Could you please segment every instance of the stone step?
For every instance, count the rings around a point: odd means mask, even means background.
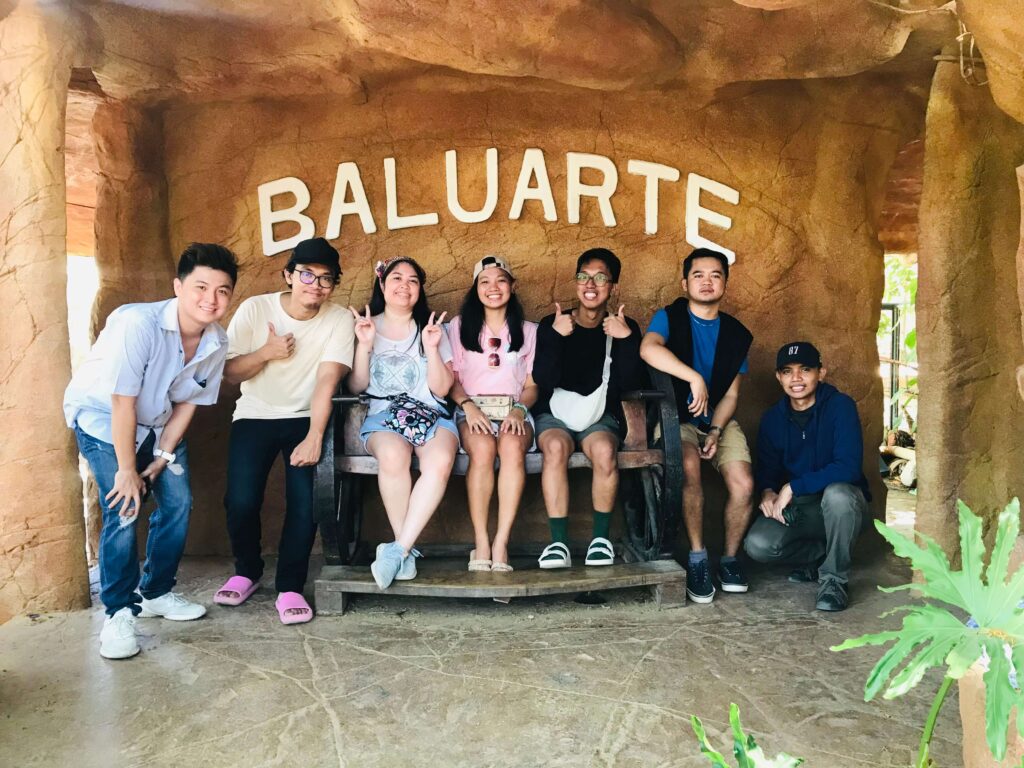
[[[542,570],[536,567],[536,561],[522,563],[523,567],[508,573],[470,572],[465,569],[465,561],[422,559],[418,561],[418,577],[411,581],[395,581],[387,591],[382,593],[376,586],[368,566],[324,566],[315,582],[317,614],[343,614],[349,595],[358,593],[458,598],[494,598],[504,600],[512,598],[596,591],[643,586],[650,587],[658,605],[665,608],[685,603],[685,570],[673,560],[660,560],[595,567],[576,566],[569,569]]]

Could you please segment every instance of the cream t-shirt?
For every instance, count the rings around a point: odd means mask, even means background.
[[[277,335],[294,334],[296,344],[290,358],[269,361],[260,373],[241,384],[241,395],[236,404],[233,419],[272,419],[309,417],[318,367],[321,362],[335,362],[351,367],[354,349],[353,319],[350,312],[329,301],[322,306],[314,318],[307,320],[297,320],[288,315],[282,304],[283,291],[251,297],[240,305],[228,327],[228,359],[254,352],[265,344],[270,335],[269,324],[273,324]]]

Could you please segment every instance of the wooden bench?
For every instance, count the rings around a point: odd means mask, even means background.
[[[543,571],[535,566],[500,574],[466,572],[463,562],[471,544],[420,546],[426,557],[418,561],[420,575],[411,582],[396,582],[385,594],[488,598],[496,599],[641,586],[649,586],[659,606],[683,604],[685,597],[685,571],[671,558],[681,510],[683,476],[678,414],[671,382],[667,375],[649,368],[653,389],[625,393],[623,403],[627,434],[617,456],[620,475],[619,503],[624,511],[624,537],[617,547],[617,555],[625,562],[607,567]],[[315,475],[315,505],[326,564],[315,582],[316,611],[321,614],[342,614],[350,593],[379,593],[368,569],[376,543],[363,540],[363,477],[377,474],[377,460],[366,452],[358,435],[366,410],[365,398],[345,394],[334,398],[335,408],[325,433],[324,448]],[[517,542],[509,549],[512,557],[536,557],[546,542]],[[544,457],[539,451],[526,454],[526,474],[540,474]],[[459,554],[462,569],[440,567],[433,556]],[[570,456],[569,469],[591,468],[590,460],[580,451]],[[465,475],[470,457],[460,452],[453,467],[453,475]],[[574,542],[574,556],[586,546]]]

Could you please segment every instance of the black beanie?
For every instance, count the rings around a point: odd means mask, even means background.
[[[295,248],[286,267],[286,271],[293,271],[297,264],[319,264],[330,268],[336,277],[342,275],[339,253],[326,239],[319,237],[301,241]]]

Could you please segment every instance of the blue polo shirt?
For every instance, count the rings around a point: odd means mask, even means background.
[[[212,323],[206,327],[193,358],[186,365],[177,314],[178,302],[177,298],[158,302],[123,305],[111,313],[103,330],[66,389],[63,405],[67,426],[72,427],[76,425],[93,438],[113,444],[111,395],[136,396],[136,450],[152,429],[156,432],[157,440],[170,417],[174,403],[216,404],[228,348],[226,332],[217,324]]]

